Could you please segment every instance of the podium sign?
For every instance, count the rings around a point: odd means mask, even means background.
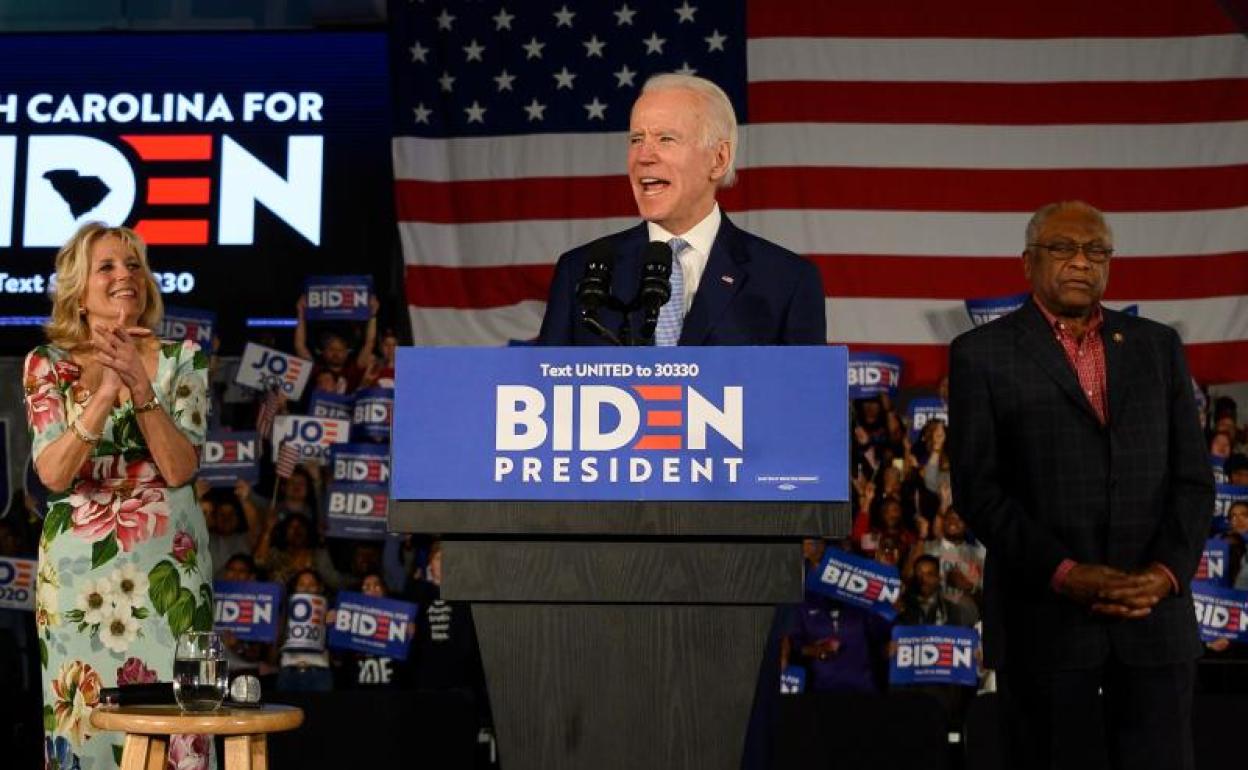
[[[846,349],[819,345],[815,347],[531,348],[403,348],[397,354],[393,441],[392,498],[403,500],[510,500],[517,501],[608,500],[701,501],[845,501],[848,493]]]

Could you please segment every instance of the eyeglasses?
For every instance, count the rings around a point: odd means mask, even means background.
[[[1098,241],[1082,243],[1070,241],[1059,241],[1050,243],[1036,243],[1030,244],[1030,248],[1042,248],[1049,252],[1056,261],[1063,262],[1071,260],[1081,251],[1090,262],[1097,264],[1105,264],[1113,254],[1113,248]]]

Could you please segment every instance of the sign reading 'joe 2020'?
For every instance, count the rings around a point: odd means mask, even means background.
[[[526,348],[491,349],[405,348],[398,353],[392,446],[393,462],[392,498],[418,500],[641,500],[843,501],[847,499],[846,350],[838,347],[619,348]]]

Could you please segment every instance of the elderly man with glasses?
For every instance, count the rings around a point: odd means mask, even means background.
[[[1191,709],[1195,659],[1202,653],[1189,587],[1209,528],[1214,498],[1211,470],[1197,420],[1191,382],[1178,334],[1167,326],[1102,307],[1113,254],[1113,234],[1101,213],[1084,202],[1049,204],[1036,212],[1028,227],[1022,267],[1034,296],[1017,311],[958,337],[950,349],[950,440],[955,505],[987,548],[984,615],[986,663],[1000,671],[1009,767],[1086,767],[1193,768]]]

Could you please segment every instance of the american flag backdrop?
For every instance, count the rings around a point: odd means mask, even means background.
[[[390,5],[395,96],[396,198],[412,324],[417,345],[499,345],[536,336],[554,260],[562,251],[638,222],[625,174],[627,113],[647,75],[686,70],[715,80],[730,94],[742,125],[737,186],[721,192],[720,204],[738,225],[811,258],[823,272],[830,341],[903,357],[903,385],[930,385],[945,372],[946,344],[970,324],[963,300],[1024,292],[1020,255],[1029,212],[1046,202],[1080,197],[1106,211],[1117,238],[1106,303],[1173,325],[1184,338],[1194,375],[1203,382],[1248,380],[1248,40],[1228,10],[1235,0],[1051,0],[1047,3],[813,0],[600,2],[396,0]]]

